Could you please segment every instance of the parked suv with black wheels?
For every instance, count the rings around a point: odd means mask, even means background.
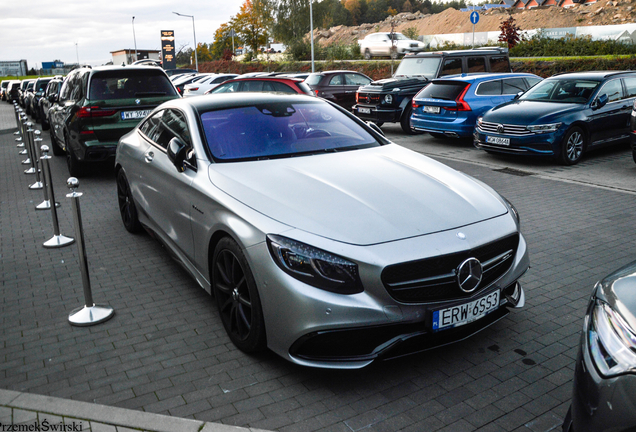
[[[62,86],[57,104],[50,109],[51,137],[53,149],[56,153],[66,153],[69,172],[74,177],[85,175],[88,163],[114,160],[118,139],[131,130],[153,109],[165,101],[180,97],[162,68],[143,66],[111,66],[97,68],[83,67],[70,72]]]
[[[413,97],[433,79],[443,76],[466,73],[503,72],[511,72],[507,48],[489,47],[470,50],[466,50],[431,52],[412,54],[407,54],[401,62],[392,78],[375,81],[365,86],[359,88],[356,94],[356,104],[353,108],[354,114],[364,120],[374,122],[380,125],[387,122],[399,122],[404,132],[408,134],[418,133],[412,129],[410,121],[412,110],[411,102]]]
[[[61,87],[64,79],[60,77],[61,78],[54,78],[48,83],[43,96],[39,101],[39,114],[43,130],[48,130],[50,126],[49,111],[52,106],[57,103]],[[59,152],[54,154],[61,156],[62,152],[59,146],[54,146],[53,150]]]
[[[52,79],[50,76],[46,78],[39,78],[35,80],[32,91],[27,94],[26,98],[25,103],[28,107],[29,111],[31,115],[35,121],[41,123],[42,121],[39,105],[39,101],[44,95],[44,93],[48,84]]]

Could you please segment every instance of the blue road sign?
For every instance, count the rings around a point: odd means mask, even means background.
[[[478,23],[480,17],[478,12],[474,11],[470,14],[470,22],[474,25]]]

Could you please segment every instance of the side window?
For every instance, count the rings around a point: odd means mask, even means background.
[[[74,75],[69,75],[65,81],[64,81],[60,94],[60,101],[64,101],[68,100],[72,85],[72,83],[76,75],[77,74],[72,74]]]
[[[161,122],[161,118],[163,114],[163,111],[159,111],[152,116],[147,118],[139,127],[139,131],[143,133],[149,139],[155,142],[159,135],[158,131]]]
[[[454,59],[446,59],[443,64],[442,69],[439,76],[451,75],[456,74],[462,74],[462,58],[456,58]]]
[[[636,97],[636,77],[625,77],[624,80],[625,87],[627,92],[626,97],[630,98],[632,97]]]
[[[485,72],[486,70],[486,61],[485,57],[468,57],[467,59],[468,73],[475,72]]]
[[[263,90],[263,82],[261,81],[244,81],[243,84],[241,91],[246,92],[262,92]]]
[[[532,77],[527,77],[525,78],[528,84],[528,88],[531,88],[538,83],[542,81],[540,78]]]
[[[362,75],[352,73],[348,73],[346,74],[345,75],[345,85],[357,85],[357,86],[370,84],[371,80]]]
[[[501,85],[501,80],[494,80],[492,81],[484,82],[480,84],[477,89],[476,94],[481,96],[492,95],[501,95],[502,93]]]
[[[287,85],[283,83],[272,81],[274,82],[271,82],[273,88],[275,92],[290,93],[297,93],[296,91]]]
[[[612,102],[617,101],[623,98],[623,95],[621,81],[620,79],[615,79],[606,83],[602,88],[598,94],[600,95],[607,94],[608,98],[608,102]]]
[[[220,85],[215,89],[214,88],[214,93],[230,93],[237,92],[239,87],[240,82],[233,82],[229,83]]]
[[[508,57],[502,56],[498,57],[490,57],[490,72],[510,72],[511,70]]]
[[[519,92],[523,92],[527,90],[526,83],[523,78],[509,78],[503,80],[503,93],[501,94],[508,95],[515,95],[519,93]]]
[[[330,80],[329,85],[332,86],[339,86],[344,85],[343,78],[343,76],[339,74],[338,75],[334,75]]]
[[[164,150],[167,149],[169,143],[172,138],[177,137],[181,139],[186,145],[191,146],[191,141],[185,118],[180,112],[171,109],[167,109],[157,113],[147,120],[139,129],[151,140]]]
[[[82,83],[81,76],[82,75],[78,74],[73,77],[72,88],[69,97],[70,100],[76,101],[80,99],[82,95]]]

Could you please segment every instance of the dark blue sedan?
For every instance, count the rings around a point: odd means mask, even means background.
[[[480,73],[448,76],[434,80],[425,87],[413,98],[412,105],[411,125],[415,130],[428,132],[435,137],[444,137],[459,138],[472,136],[477,118],[493,107],[502,104],[511,100],[518,94],[525,91],[543,79],[530,73]]]
[[[554,157],[566,166],[578,163],[585,152],[590,149],[609,144],[629,141],[630,117],[636,93],[636,72],[621,72],[607,71],[563,74],[546,79],[515,100],[492,109],[478,119],[474,134],[474,145],[489,152],[525,155],[534,155]]]

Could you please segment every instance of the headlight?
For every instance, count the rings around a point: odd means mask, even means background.
[[[341,294],[352,294],[362,292],[362,285],[359,277],[357,264],[322,250],[288,238],[276,235],[267,235],[267,243],[271,254],[275,262],[284,272],[297,279],[314,287]]]
[[[384,100],[383,98],[385,104],[392,104],[393,100],[393,98],[391,94],[388,94],[384,96]]]
[[[549,133],[554,132],[563,124],[561,123],[555,123],[551,124],[535,125],[530,125],[526,127],[528,130],[534,133]]]
[[[483,116],[482,118],[481,116],[477,118],[477,126],[480,127],[481,127],[483,120]]]
[[[597,300],[592,310],[587,336],[591,356],[599,372],[606,377],[611,377],[630,372],[636,372],[636,334],[619,314],[604,302]]]
[[[505,197],[501,196],[502,198],[506,203],[516,221],[520,228],[520,217],[519,213],[512,203],[507,199]]]

